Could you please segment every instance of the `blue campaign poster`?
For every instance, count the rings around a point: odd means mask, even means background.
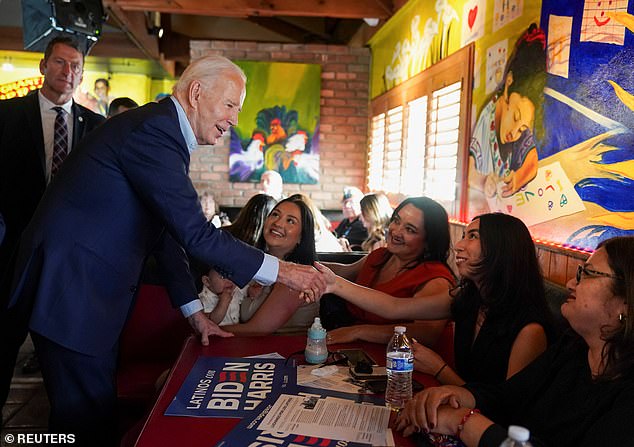
[[[239,418],[258,413],[260,403],[268,399],[274,398],[296,383],[296,368],[286,365],[285,359],[250,358],[199,357],[174,399],[165,412],[165,416],[216,417],[230,417]]]

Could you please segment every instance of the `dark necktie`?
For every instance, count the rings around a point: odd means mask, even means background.
[[[52,177],[56,174],[68,153],[68,130],[66,122],[64,118],[64,109],[61,107],[52,107],[58,113],[55,119],[54,132],[54,139],[52,163],[51,176]]]

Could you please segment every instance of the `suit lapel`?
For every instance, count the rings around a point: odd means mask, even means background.
[[[186,171],[189,172],[189,168],[191,155],[188,148],[182,132],[180,126],[180,122],[176,106],[170,96],[159,101],[158,105],[166,108],[169,110],[172,117],[170,120],[170,124],[175,125],[175,129],[173,134],[179,141],[182,150],[185,155]]]
[[[42,123],[39,102],[39,93],[35,92],[26,97],[26,115],[30,133],[33,137],[34,147],[40,161],[42,172],[46,173],[46,161]]]
[[[73,101],[71,108],[72,108],[73,124],[73,135],[71,147],[71,150],[75,148],[78,142],[83,138],[85,131],[86,127],[85,118],[80,107]]]

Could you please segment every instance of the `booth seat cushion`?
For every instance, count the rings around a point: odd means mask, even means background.
[[[182,315],[179,309],[172,308],[166,289],[162,286],[156,285],[142,284],[139,289],[138,297],[130,317],[126,324],[120,340],[119,355],[119,363],[117,373],[117,392],[120,400],[138,402],[150,399],[154,396],[156,380],[162,372],[171,367],[178,355],[184,341],[191,332],[190,326]]]
[[[563,286],[548,280],[544,280],[545,290],[545,295],[547,303],[554,318],[555,326],[555,330],[561,331],[565,329],[568,325],[566,321],[561,314],[561,306],[566,300],[569,295],[568,290]]]
[[[350,264],[355,262],[367,255],[367,252],[354,251],[352,252],[318,252],[317,257],[318,261],[323,262],[329,262],[345,264]]]

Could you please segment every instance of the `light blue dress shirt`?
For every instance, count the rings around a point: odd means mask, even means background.
[[[279,262],[277,258],[265,253],[262,264],[252,279],[264,285],[269,285],[275,282],[277,278],[279,269]],[[197,140],[183,108],[173,94],[170,98],[174,102],[177,112],[180,128],[190,154],[198,147]],[[199,298],[197,297],[190,302],[180,307],[181,311],[185,317],[189,317],[194,313],[203,310],[203,306]]]

